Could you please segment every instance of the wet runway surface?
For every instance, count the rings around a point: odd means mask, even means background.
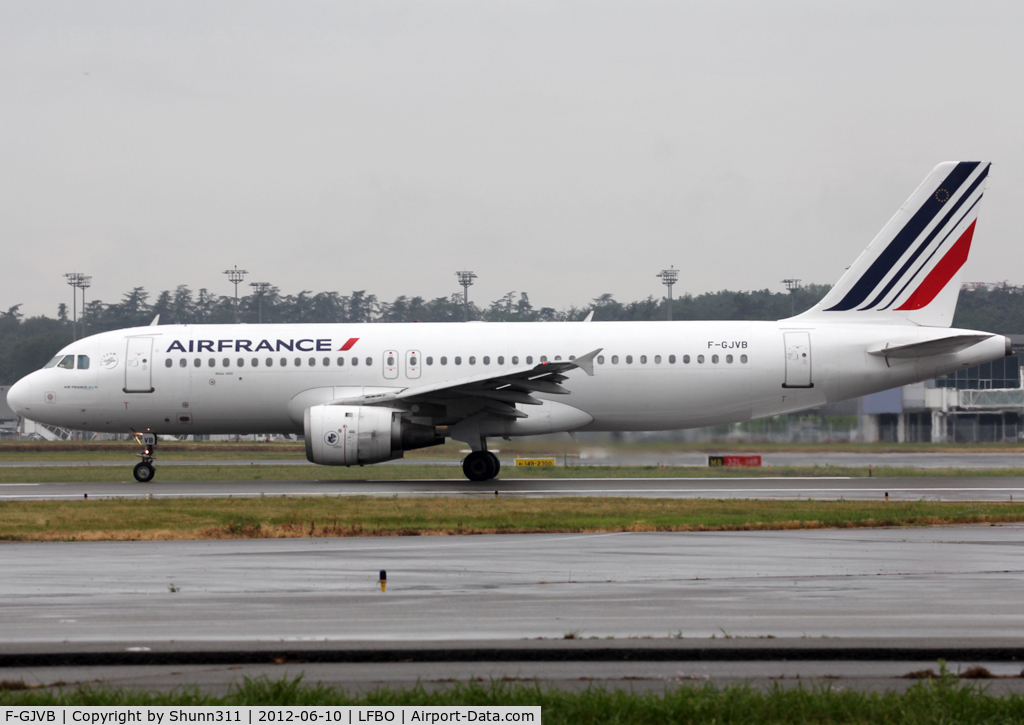
[[[863,467],[962,468],[1024,468],[1024,454],[996,452],[962,453],[875,453],[859,451],[855,452],[786,452],[761,454],[763,466],[816,466]],[[569,464],[623,466],[679,466],[702,467],[708,465],[708,453],[663,451],[665,452],[634,454],[611,454],[599,450],[585,453],[577,459],[570,455],[567,460],[560,454],[552,454],[560,464],[568,460]],[[253,466],[302,466],[314,468],[315,465],[300,457],[283,459],[223,460],[157,460],[159,466],[228,465]],[[128,456],[118,459],[84,461],[0,461],[0,467],[119,466],[131,467],[137,461]],[[461,465],[461,459],[429,459],[409,458],[390,461],[387,465],[433,465],[455,467]],[[514,466],[515,456],[500,455],[503,466]]]
[[[360,640],[512,639],[538,637],[815,637],[1024,637],[1024,524],[916,529],[438,537],[140,542],[7,543],[1,546],[0,627],[5,642],[346,639]],[[388,590],[383,594],[376,583],[380,569],[388,570]]]
[[[479,641],[497,647],[547,645],[610,643],[625,646],[720,645],[821,648],[822,656],[783,661],[761,656],[730,662],[709,657],[627,661],[544,661],[316,662],[279,665],[242,658],[242,662],[140,666],[3,666],[0,678],[45,682],[91,679],[164,688],[200,680],[215,689],[244,676],[297,674],[358,689],[426,680],[509,677],[573,688],[596,684],[647,689],[712,678],[718,683],[839,677],[855,688],[905,687],[904,673],[938,666],[927,658],[847,661],[829,656],[832,648],[867,637],[930,646],[957,638],[1024,650],[1024,524],[916,529],[573,535],[533,535],[173,542],[11,543],[0,545],[1,655],[23,650],[59,653],[94,648],[137,653],[168,647],[231,649],[359,646],[381,648]],[[1004,659],[986,665],[996,675],[1017,675],[1024,664]],[[1000,690],[1024,685],[1019,679],[993,680]],[[377,584],[380,568],[389,572],[386,593]]]
[[[445,480],[371,481],[263,481],[186,482],[157,479],[145,484],[129,481],[102,483],[0,483],[0,500],[104,498],[109,497],[195,497],[306,496],[441,496],[492,497],[497,490],[500,496],[538,497],[563,496],[629,496],[674,498],[813,499],[881,500],[888,492],[890,500],[1007,501],[1024,501],[1024,478],[1011,477],[747,478],[522,479],[502,478],[486,483],[473,483],[461,478]],[[161,471],[171,478],[173,471]]]

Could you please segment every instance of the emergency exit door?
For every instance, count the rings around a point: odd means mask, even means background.
[[[812,375],[812,363],[810,337],[809,332],[785,332],[784,336],[785,344],[785,381],[782,387],[789,388],[813,388]]]
[[[127,343],[124,393],[151,393],[154,389],[152,385],[152,359],[153,339],[149,337],[129,337]]]

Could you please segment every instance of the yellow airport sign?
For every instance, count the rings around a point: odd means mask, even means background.
[[[556,466],[556,458],[518,458],[514,461],[516,466]]]

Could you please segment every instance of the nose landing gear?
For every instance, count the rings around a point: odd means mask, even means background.
[[[155,470],[154,463],[157,440],[156,434],[144,434],[140,437],[143,448],[141,452],[137,454],[142,460],[134,467],[133,474],[136,480],[143,483],[151,481],[155,474]]]

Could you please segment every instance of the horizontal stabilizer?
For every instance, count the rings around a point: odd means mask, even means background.
[[[888,358],[917,358],[954,353],[972,346],[994,336],[990,334],[963,334],[915,343],[882,348],[868,351],[869,354]]]

